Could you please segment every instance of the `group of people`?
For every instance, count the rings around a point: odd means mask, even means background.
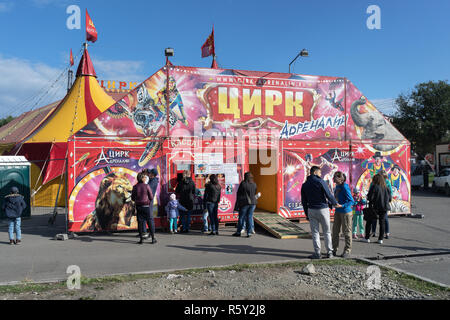
[[[352,247],[352,239],[357,238],[358,227],[360,236],[364,235],[364,241],[370,242],[370,236],[375,236],[376,225],[378,220],[380,228],[377,242],[382,245],[385,233],[390,231],[387,217],[392,199],[392,191],[389,187],[389,183],[386,172],[380,171],[373,177],[366,200],[356,187],[351,193],[350,187],[346,182],[346,175],[340,171],[334,172],[333,181],[336,186],[332,193],[327,184],[321,177],[321,169],[317,165],[310,168],[310,174],[301,189],[301,200],[305,214],[310,223],[314,252],[309,258],[316,259],[321,259],[321,247],[319,229],[321,225],[323,230],[327,258],[336,257],[339,246],[339,237],[341,230],[344,235],[345,241],[342,257],[346,258],[350,256]],[[374,214],[363,217],[363,209],[367,205],[373,209]],[[330,225],[330,211],[331,207],[335,207],[334,221],[332,231]],[[363,219],[367,221],[364,229]]]
[[[132,188],[131,199],[135,204],[138,229],[139,244],[143,244],[145,239],[151,237],[151,244],[157,243],[155,235],[155,225],[153,216],[154,200],[159,182],[157,169],[145,169],[137,174],[137,182]],[[170,199],[165,207],[169,226],[169,232],[177,233],[178,228],[177,223],[179,217],[181,221],[181,233],[188,233],[190,228],[190,216],[194,207],[194,197],[196,193],[195,184],[192,179],[190,171],[185,170],[182,175],[182,179],[178,183],[174,194],[170,194]],[[257,200],[261,193],[256,193],[256,186],[251,173],[247,171],[238,189],[235,210],[239,212],[237,231],[233,236],[240,236],[242,230],[246,229],[248,238],[254,233],[253,216]],[[217,175],[211,174],[207,183],[203,197],[204,211],[202,232],[210,231],[209,235],[219,235],[219,229],[218,208],[221,195],[221,188]],[[8,218],[10,244],[21,244],[21,215],[26,206],[24,199],[17,187],[12,187],[10,194],[5,197],[2,208]]]
[[[332,193],[328,185],[321,177],[321,169],[317,166],[311,166],[310,173],[301,189],[301,199],[304,211],[311,228],[314,252],[310,258],[321,259],[321,247],[319,229],[321,225],[323,231],[327,257],[331,258],[337,255],[340,231],[344,234],[345,242],[342,257],[346,258],[351,254],[352,240],[363,236],[365,242],[370,242],[370,237],[375,235],[377,220],[379,224],[378,243],[382,244],[384,238],[389,238],[389,227],[388,214],[392,197],[392,189],[386,173],[383,169],[374,175],[366,199],[356,187],[352,193],[349,186],[346,182],[346,175],[340,171],[334,172],[333,181],[336,186]],[[155,236],[155,225],[153,217],[153,201],[159,183],[156,169],[145,169],[137,175],[137,183],[133,186],[131,199],[135,202],[140,244],[151,235],[151,244],[157,243]],[[177,185],[174,193],[170,195],[170,199],[165,207],[169,226],[169,233],[177,233],[178,228],[177,221],[180,216],[182,233],[188,233],[190,226],[190,216],[193,210],[196,190],[190,171],[185,170]],[[253,214],[260,194],[250,172],[245,172],[243,181],[239,185],[234,210],[239,212],[237,229],[233,236],[241,236],[242,231],[246,230],[248,238],[254,233]],[[221,187],[217,175],[211,174],[205,186],[205,191],[203,197],[204,211],[202,232],[210,231],[209,235],[219,235],[218,209],[221,195]],[[2,208],[8,219],[10,244],[21,244],[20,217],[26,205],[17,187],[12,187],[10,194],[5,197]],[[332,231],[330,225],[330,211],[331,207],[335,207],[334,221]],[[368,206],[373,214],[363,217],[364,207]],[[366,220],[365,227],[362,220]],[[14,230],[17,235],[14,239]]]
[[[177,220],[180,216],[181,224],[181,233],[189,233],[190,223],[190,218],[194,205],[194,199],[196,192],[195,184],[192,179],[190,171],[186,170],[183,174],[175,189],[175,193],[170,195],[170,200],[165,208],[169,222],[169,233],[177,233]],[[240,236],[242,231],[246,229],[248,238],[254,233],[253,214],[256,207],[257,200],[260,195],[257,191],[257,187],[250,172],[244,173],[244,180],[241,182],[237,191],[237,197],[234,210],[239,212],[239,216],[237,230],[234,236]],[[219,235],[219,229],[218,208],[221,197],[221,186],[216,174],[211,174],[206,184],[203,199],[203,220],[202,233],[210,231],[209,235]]]

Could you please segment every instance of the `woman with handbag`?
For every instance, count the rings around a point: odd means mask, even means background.
[[[384,177],[380,174],[376,174],[373,178],[371,186],[367,195],[367,199],[369,203],[369,210],[366,210],[365,217],[366,223],[366,227],[365,242],[370,243],[370,231],[372,223],[376,223],[377,219],[379,222],[379,232],[378,243],[382,245],[385,229],[385,217],[387,212],[391,209],[389,204],[392,200],[391,194],[386,184]],[[372,213],[369,212],[372,210]]]

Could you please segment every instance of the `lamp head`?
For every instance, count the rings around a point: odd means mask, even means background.
[[[172,48],[166,48],[165,51],[165,55],[166,57],[173,56],[174,54],[174,49]]]

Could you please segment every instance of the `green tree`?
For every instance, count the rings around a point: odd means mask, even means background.
[[[425,156],[425,154],[434,152],[436,144],[449,142],[450,138],[450,86],[447,80],[443,81],[421,83],[415,86],[411,93],[407,94],[400,94],[396,101],[398,108],[393,117],[393,124],[411,143],[412,149],[420,156]]]
[[[9,116],[5,118],[1,118],[0,121],[0,127],[4,126],[5,125],[15,119],[13,118],[15,117]]]

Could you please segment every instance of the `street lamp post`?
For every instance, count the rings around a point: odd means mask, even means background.
[[[308,57],[309,55],[308,51],[306,49],[302,49],[294,59],[290,62],[289,67],[289,73],[291,73],[290,68],[292,63],[300,56],[304,57]]]

